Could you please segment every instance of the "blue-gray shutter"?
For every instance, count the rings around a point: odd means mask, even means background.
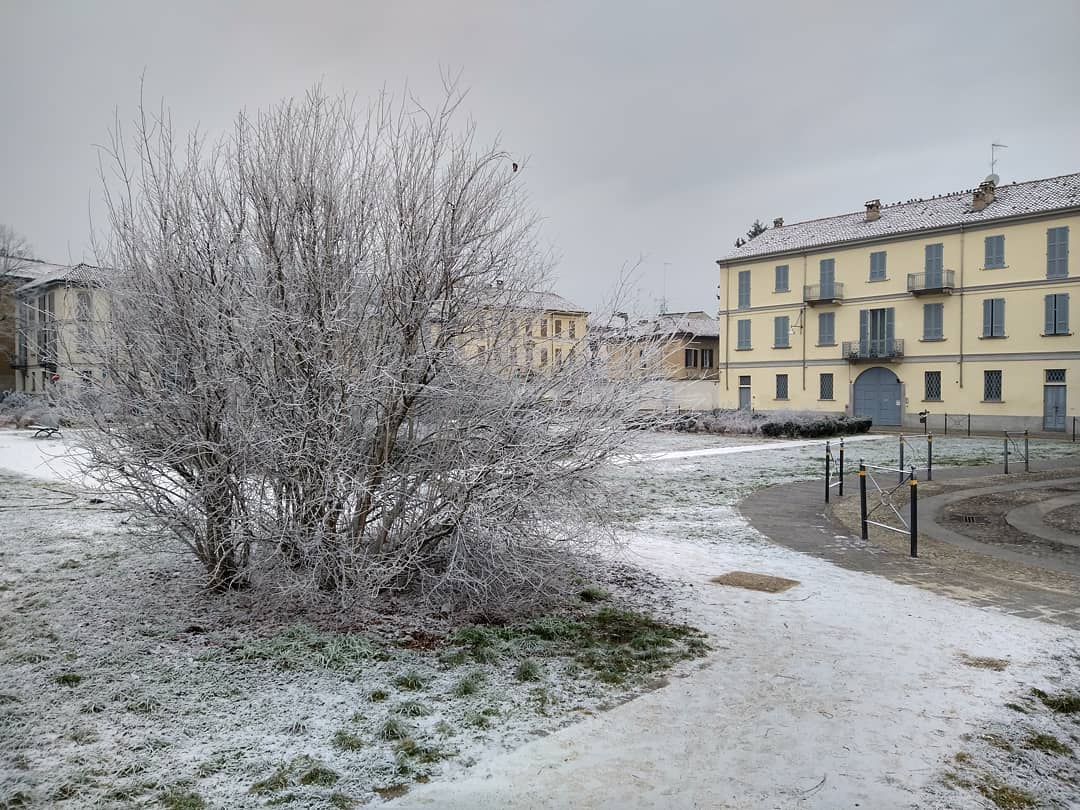
[[[1044,296],[1044,335],[1051,335],[1055,333],[1056,329],[1056,319],[1055,315],[1056,303],[1056,296],[1052,294]]]
[[[1068,277],[1068,226],[1047,229],[1047,278]]]
[[[831,297],[835,279],[835,259],[821,259],[819,269],[819,281],[821,289],[821,296],[826,297]]]
[[[778,265],[775,269],[775,291],[785,291],[789,289],[789,269],[788,265]]]
[[[787,316],[779,316],[774,319],[774,346],[779,347],[786,347],[788,344],[789,320]]]
[[[891,350],[894,343],[894,337],[895,309],[891,307],[885,310],[886,314],[886,340],[887,350]]]
[[[993,299],[984,299],[983,304],[983,337],[990,337],[992,334],[993,310]]]
[[[1069,293],[1059,294],[1057,300],[1057,308],[1056,316],[1058,331],[1063,334],[1067,334],[1069,331],[1068,317],[1069,313]]]
[[[738,282],[738,308],[745,308],[750,306],[750,271],[739,271]]]
[[[864,356],[868,354],[869,334],[869,311],[864,309],[860,311],[860,354]]]
[[[993,334],[997,336],[1004,336],[1004,321],[1005,299],[1000,299],[994,299],[993,314]]]
[[[883,280],[886,276],[886,252],[881,251],[871,253],[870,280]]]
[[[835,343],[834,313],[819,313],[819,336],[818,340],[819,344],[824,345]]]

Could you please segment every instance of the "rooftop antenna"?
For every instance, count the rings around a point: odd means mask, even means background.
[[[666,290],[668,267],[672,264],[669,262],[664,262],[663,267],[662,296],[659,303],[659,314],[666,314],[668,302],[666,294]]]
[[[1007,145],[996,143],[991,143],[991,153],[990,174],[994,176],[997,159],[996,156],[996,150],[1002,148],[1008,148]]]

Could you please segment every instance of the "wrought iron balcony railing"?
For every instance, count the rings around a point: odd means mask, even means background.
[[[932,272],[912,273],[907,274],[907,290],[915,295],[951,293],[955,286],[955,273],[952,269]]]
[[[842,346],[843,358],[852,363],[861,362],[884,361],[896,360],[904,357],[904,339],[870,339],[857,341],[843,341]]]
[[[803,298],[804,302],[812,305],[819,304],[839,303],[843,300],[844,294],[844,287],[843,283],[837,282],[827,284],[805,285]]]

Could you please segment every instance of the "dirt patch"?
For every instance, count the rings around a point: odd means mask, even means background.
[[[960,656],[961,661],[967,666],[975,668],[988,669],[995,671],[1002,671],[1008,666],[1009,662],[1004,659],[989,657],[971,656],[963,652]]]
[[[734,571],[709,579],[711,583],[770,593],[779,593],[798,585],[799,581],[767,575],[740,571]]]
[[[1080,504],[1062,507],[1052,511],[1045,515],[1043,522],[1047,525],[1062,531],[1074,534],[1080,535]]]

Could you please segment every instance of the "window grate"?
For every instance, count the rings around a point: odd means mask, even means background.
[[[1002,401],[1002,370],[984,370],[984,400],[990,402],[997,402]]]
[[[776,398],[782,400],[788,399],[788,374],[776,374]]]
[[[820,389],[819,399],[823,400],[834,400],[834,375],[831,373],[821,373],[819,385]]]
[[[926,371],[924,375],[924,399],[930,401],[941,401],[941,371]]]
[[[1062,383],[1066,382],[1066,369],[1047,369],[1045,372],[1045,381],[1048,383]]]

